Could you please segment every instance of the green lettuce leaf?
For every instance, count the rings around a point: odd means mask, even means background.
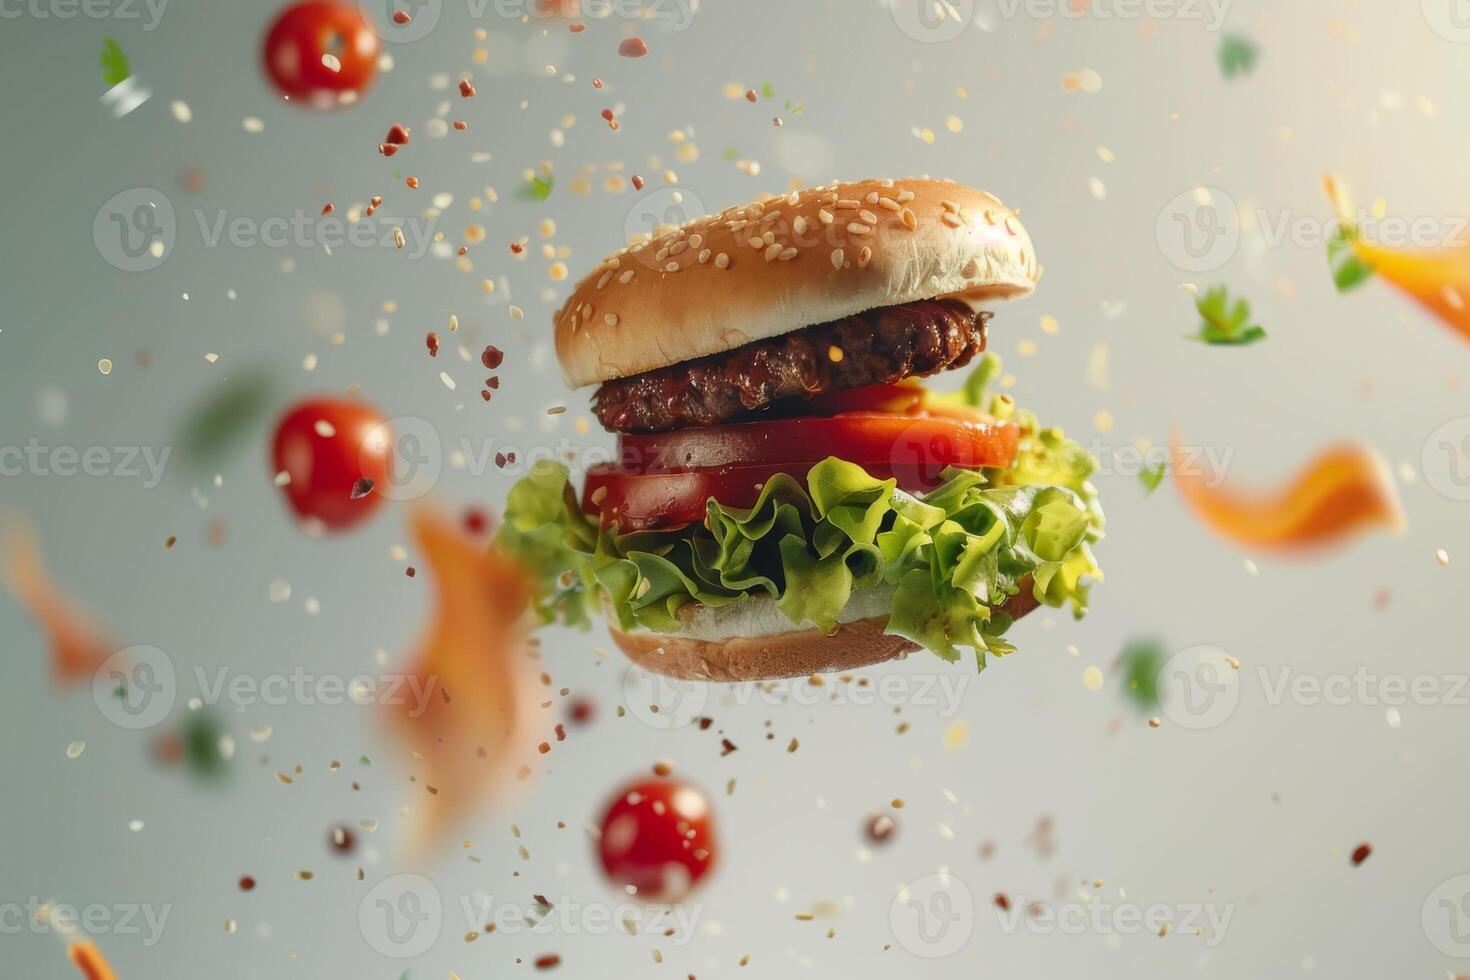
[[[719,606],[761,596],[770,598],[794,626],[831,631],[855,591],[885,586],[894,592],[888,629],[954,662],[968,648],[982,670],[987,654],[1002,655],[1013,650],[1002,638],[1011,620],[999,609],[1027,583],[1037,601],[1081,615],[1086,610],[1088,585],[1102,577],[1089,547],[1102,537],[1102,514],[1089,478],[1097,461],[1056,429],[1043,427],[1003,395],[987,399],[986,382],[999,374],[999,360],[985,357],[962,394],[950,397],[1019,423],[1021,438],[1017,461],[1008,469],[946,470],[938,487],[919,498],[869,474],[860,466],[832,456],[812,467],[804,482],[782,474],[767,481],[753,507],[732,509],[710,499],[704,523],[624,534],[583,513],[566,467],[542,461],[510,492],[499,537],[500,546],[535,571],[535,607],[542,620],[585,627],[600,607],[623,630],[646,629],[673,634],[683,628],[680,610],[691,603]]]

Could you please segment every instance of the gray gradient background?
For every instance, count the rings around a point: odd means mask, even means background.
[[[1101,407],[1115,415],[1111,444],[1165,440],[1171,428],[1233,455],[1232,476],[1269,483],[1327,440],[1359,435],[1416,472],[1431,432],[1466,412],[1464,342],[1379,284],[1337,297],[1319,247],[1271,246],[1249,233],[1226,267],[1200,276],[1174,267],[1154,223],[1171,198],[1200,184],[1224,188],[1241,206],[1325,220],[1318,176],[1330,167],[1404,216],[1465,214],[1470,48],[1434,33],[1418,2],[1234,2],[1226,25],[1259,41],[1263,59],[1251,78],[1226,83],[1215,60],[1220,38],[1198,20],[1057,19],[1043,40],[1039,21],[981,5],[975,24],[944,44],[912,40],[879,3],[705,3],[686,32],[640,24],[653,54],[639,62],[613,56],[626,21],[597,21],[581,36],[494,16],[476,22],[453,0],[428,38],[391,47],[397,65],[357,109],[317,116],[274,102],[257,69],[257,42],[273,4],[173,2],[159,23],[23,18],[0,21],[6,217],[0,243],[0,445],[170,445],[180,417],[220,380],[260,361],[277,367],[283,395],[358,385],[385,413],[427,419],[444,442],[573,438],[577,409],[547,424],[543,409],[566,398],[547,350],[550,312],[564,293],[538,255],[513,263],[504,246],[551,215],[575,277],[621,240],[639,194],[573,196],[566,185],[581,164],[621,160],[659,189],[653,154],[710,208],[832,177],[937,173],[984,186],[1022,209],[1047,271],[1036,297],[997,316],[992,342],[1019,374],[1016,396],[1081,437]],[[1380,704],[1268,704],[1255,667],[1325,676],[1362,666],[1412,677],[1463,673],[1464,561],[1438,566],[1434,549],[1464,554],[1467,505],[1401,476],[1408,532],[1370,536],[1316,563],[1259,562],[1259,575],[1191,520],[1168,485],[1150,498],[1128,474],[1100,480],[1110,524],[1091,617],[1037,616],[1014,630],[1022,652],[967,683],[960,711],[970,739],[949,751],[936,708],[731,706],[712,690],[710,710],[741,751],[721,759],[715,732],[660,731],[612,711],[622,700],[622,666],[595,657],[598,634],[547,633],[544,655],[557,683],[598,698],[601,717],[551,754],[529,792],[473,819],[475,865],[453,846],[424,870],[452,906],[478,888],[524,905],[531,894],[613,904],[582,829],[617,782],[665,756],[713,793],[723,840],[722,867],[697,899],[704,924],[693,942],[594,934],[496,935],[465,946],[457,911],[430,953],[405,965],[374,953],[356,926],[366,885],[397,871],[410,764],[365,708],[292,705],[227,713],[239,750],[227,783],[204,790],[148,762],[146,738],[109,725],[86,693],[49,687],[41,634],[11,601],[0,601],[7,674],[0,702],[7,748],[0,763],[0,901],[171,905],[162,942],[99,936],[122,980],[187,977],[494,977],[532,969],[513,958],[560,952],[562,975],[1120,977],[1441,977],[1458,965],[1427,938],[1420,911],[1439,882],[1469,870],[1464,705],[1404,706],[1395,730]],[[157,489],[122,478],[0,477],[0,500],[38,523],[56,576],[124,642],[156,644],[181,668],[355,673],[412,645],[426,614],[426,579],[407,580],[387,549],[407,542],[398,505],[352,536],[312,541],[294,529],[272,487],[259,430],[212,482],[175,464]],[[190,209],[261,218],[389,194],[391,212],[410,197],[389,176],[395,164],[456,199],[438,226],[457,241],[472,193],[498,188],[474,276],[386,249],[203,248]],[[1137,635],[1160,635],[1172,650],[1213,642],[1244,662],[1238,709],[1214,729],[1148,728],[1119,694],[1114,655]],[[1050,901],[1097,877],[1103,899],[1232,909],[1225,941],[1208,948],[1195,936],[1005,935],[989,907],[994,892]],[[140,185],[164,190],[181,216],[179,245],[158,270],[126,275],[102,261],[90,235],[94,214],[110,195]],[[926,961],[894,943],[888,912],[898,886],[947,865],[979,906],[969,943],[953,957]],[[1270,340],[1240,351],[1196,346],[1185,281],[1225,281],[1253,299]],[[492,339],[511,352],[492,406],[475,397],[479,366],[423,356],[423,335],[456,310],[471,346]],[[102,109],[95,52],[113,35],[155,98],[123,121]],[[0,976],[71,977],[54,936],[0,934]],[[510,479],[447,468],[433,493],[445,505],[502,501]],[[368,884],[323,846],[328,823],[380,819],[361,844]],[[864,815],[897,796],[908,800],[891,844],[860,861]],[[561,181],[545,205],[514,200],[523,167],[553,159]],[[481,95],[467,105],[430,86],[430,75],[473,69]],[[389,122],[412,124],[415,143],[389,165],[372,151]],[[478,292],[481,272],[507,277],[522,323]],[[436,142],[423,128],[443,100],[472,130]],[[755,106],[721,97],[722,84],[771,81],[777,99]],[[1024,841],[1039,815],[1054,816],[1057,853],[1042,861]],[[1100,341],[1111,351],[1109,391],[1089,387],[1085,365]],[[1099,94],[1065,94],[1061,76],[1092,67],[1104,80]],[[42,423],[37,398],[54,387],[69,401],[64,425]],[[678,164],[667,132],[691,126],[701,158]],[[755,179],[720,158],[727,146],[763,164]],[[474,27],[491,32],[489,64],[471,65]],[[778,130],[769,121],[787,96],[807,107]],[[328,774],[326,762],[366,754],[374,767]],[[935,674],[919,655],[875,673]],[[836,917],[800,923],[792,915],[828,900]],[[388,299],[399,304],[386,337],[372,329]],[[274,578],[293,583],[290,603],[267,601]],[[566,113],[578,119],[557,148],[548,133]],[[1345,855],[1365,839],[1375,854],[1355,870]],[[299,763],[307,773],[288,788],[270,774]],[[212,518],[227,522],[225,547],[205,543]],[[1084,667],[1107,673],[1104,692],[1084,688]],[[193,123],[172,120],[169,100],[189,102]],[[196,195],[180,179],[193,164],[206,180]],[[617,135],[596,115],[623,103]],[[336,318],[347,342],[334,348],[323,334]],[[244,733],[268,723],[275,735],[257,746]]]

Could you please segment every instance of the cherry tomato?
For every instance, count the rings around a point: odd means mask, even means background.
[[[624,788],[611,803],[601,821],[601,833],[598,846],[601,863],[609,878],[619,885],[634,888],[639,899],[655,902],[678,902],[709,872],[715,861],[716,851],[708,799],[700,790],[677,779],[656,779],[638,782]]]
[[[288,100],[324,109],[355,101],[373,82],[380,52],[380,38],[357,4],[340,0],[306,0],[282,10],[265,37],[263,55],[265,68],[273,84]]]
[[[295,513],[301,518],[316,521],[333,530],[346,528],[365,519],[383,503],[383,491],[391,475],[392,441],[388,427],[376,410],[361,402],[336,398],[311,398],[296,405],[278,423],[273,442],[274,473],[285,473],[290,479],[282,489]]]
[[[915,414],[851,412],[826,418],[775,419],[646,435],[624,434],[619,437],[619,462],[589,469],[583,496],[584,511],[601,514],[605,522],[617,522],[622,530],[640,530],[702,521],[710,498],[732,508],[754,505],[765,482],[782,472],[803,480],[813,465],[831,455],[858,464],[877,479],[896,478],[901,489],[920,494],[937,486],[946,466],[974,469],[1009,466],[1015,456],[1019,430],[1013,423]]]

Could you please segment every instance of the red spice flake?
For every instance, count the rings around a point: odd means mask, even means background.
[[[542,970],[555,968],[560,965],[561,959],[559,955],[553,954],[549,954],[538,957],[534,962],[535,967]]]
[[[406,11],[400,10],[396,10],[392,16],[393,22],[398,25],[402,26],[410,23],[412,19],[410,14]]]
[[[525,247],[523,243],[519,241],[513,241],[509,243],[509,249],[512,254],[516,255],[520,255],[524,253]]]
[[[1372,848],[1369,843],[1365,842],[1358,845],[1351,854],[1351,862],[1354,867],[1361,865],[1372,854]]]
[[[332,214],[335,209],[333,204],[329,202],[324,205],[321,211],[321,215],[324,216]]]
[[[579,698],[571,702],[569,709],[569,718],[575,724],[585,724],[591,721],[595,713],[595,704],[588,698]]]
[[[736,751],[737,751],[737,747],[729,738],[723,738],[721,744],[721,756],[723,757]]]
[[[868,823],[867,832],[869,839],[876,843],[886,842],[894,833],[896,825],[892,817],[886,814],[880,814],[873,817]]]
[[[381,205],[383,200],[382,196],[373,196],[370,200],[370,205],[375,208]]]
[[[463,515],[463,524],[466,531],[473,535],[481,535],[488,531],[490,524],[490,517],[483,509],[476,507],[469,507]]]
[[[582,23],[573,23],[568,25],[569,31],[574,34],[581,33],[586,30],[586,25]]]
[[[994,900],[995,905],[1003,911],[1008,911],[1010,908],[1010,899],[1003,893],[996,893]]]
[[[381,143],[378,149],[380,153],[386,157],[390,157],[397,153],[398,146],[386,143]]]
[[[240,878],[238,884],[239,889],[244,892],[252,891],[256,885],[256,881],[252,876],[246,875]]]
[[[592,78],[592,83],[595,89],[602,89],[604,85],[603,81],[597,77]]]
[[[459,131],[464,131],[468,129],[468,123],[463,120],[455,120],[453,123],[453,128]]]
[[[176,543],[177,539],[175,535],[170,535],[166,540],[165,545],[166,549],[172,549]]]
[[[489,370],[494,370],[499,368],[503,362],[504,356],[504,352],[493,345],[489,345],[483,351],[481,357],[482,364]]]
[[[634,58],[640,58],[646,56],[649,52],[648,46],[644,40],[638,37],[632,37],[623,40],[618,47],[618,54],[623,57]]]
[[[757,93],[752,89],[748,89],[745,93],[745,98],[748,102],[755,103],[758,98]]]
[[[414,176],[408,176],[405,181],[406,185],[410,189],[419,189],[420,185],[419,179]]]
[[[639,174],[633,174],[630,179],[635,190],[642,190],[645,185],[644,179]]]
[[[350,499],[355,500],[361,499],[371,493],[375,485],[373,480],[369,478],[364,477],[358,479],[353,485],[350,494]]]
[[[437,357],[440,346],[440,340],[439,335],[435,332],[429,331],[426,336],[426,346],[431,357]]]
[[[406,145],[410,142],[409,130],[401,124],[394,124],[390,128],[384,142],[388,144],[399,145]]]
[[[538,752],[543,755],[549,753],[551,748],[550,744],[544,741],[538,744]]]
[[[466,79],[462,79],[459,83],[459,90],[462,97],[467,98],[473,97],[478,93],[470,80]]]
[[[457,253],[460,257],[466,255],[468,250],[466,246],[460,246],[457,251]]]
[[[480,392],[480,397],[481,395],[483,401],[488,402],[490,401],[492,396],[490,391],[482,389]]]
[[[493,390],[498,390],[500,384],[500,380],[498,376],[491,376],[485,380],[485,386]]]
[[[558,723],[554,729],[557,741],[560,742],[565,741],[566,737],[566,730],[564,724]]]
[[[416,575],[416,568],[413,566],[408,566],[405,570],[406,577],[410,578],[414,578]]]
[[[614,111],[610,108],[605,108],[601,110],[601,117],[610,121],[615,118]]]

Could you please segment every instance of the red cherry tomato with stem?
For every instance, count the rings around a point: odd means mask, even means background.
[[[680,902],[711,870],[717,853],[708,798],[698,789],[678,779],[655,779],[637,782],[624,788],[609,806],[602,820],[598,848],[602,865],[609,878],[618,885],[635,889],[638,899],[653,902]]]
[[[277,90],[290,101],[322,109],[353,102],[372,85],[381,49],[381,39],[356,3],[341,0],[306,0],[283,9],[271,26],[264,41],[263,56],[266,73]]]
[[[381,506],[392,471],[392,433],[378,412],[367,404],[346,398],[311,398],[295,405],[278,423],[273,442],[274,474],[285,473],[290,480],[281,488],[294,512],[304,520],[315,521],[331,530],[340,530],[361,522]]]

